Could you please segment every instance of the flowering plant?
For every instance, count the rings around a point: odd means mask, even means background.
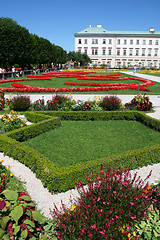
[[[137,172],[132,179],[130,171],[126,168],[123,172],[120,168],[116,171],[107,168],[105,172],[102,165],[98,176],[92,172],[90,176],[84,176],[87,182],[87,187],[83,187],[81,182],[79,183],[75,182],[79,197],[78,201],[74,199],[75,203],[69,210],[63,203],[61,211],[56,208],[51,212],[52,217],[56,219],[57,224],[56,235],[59,239],[77,239],[81,240],[86,239],[130,239],[131,235],[129,231],[122,231],[124,225],[129,230],[135,223],[147,217],[149,205],[155,201],[151,197],[153,190],[145,192],[143,191],[149,184],[144,182],[150,177],[151,172],[144,181],[138,177],[137,179]]]
[[[27,96],[18,95],[12,98],[13,99],[8,99],[8,104],[11,110],[12,108],[15,111],[24,111],[28,110],[31,104],[30,98],[31,97]]]
[[[114,96],[106,96],[101,99],[100,105],[104,110],[111,111],[120,109],[121,105],[121,101],[118,97],[113,95]]]
[[[24,126],[26,126],[25,121],[24,119],[20,119],[20,113],[17,114],[17,112],[12,110],[8,115],[7,113],[2,116],[1,121],[3,122],[4,126],[4,130],[8,132],[8,131],[12,131],[12,130],[20,128]]]
[[[56,94],[56,95],[52,97],[52,100],[48,100],[47,103],[47,110],[66,110],[68,106],[69,107],[71,104],[72,106],[73,99],[72,101],[71,97],[67,96],[61,94],[61,95]]]
[[[131,101],[130,103],[126,103],[125,105],[126,107],[131,109],[135,109],[139,111],[146,111],[152,109],[152,104],[149,100],[149,97],[144,94],[143,97],[140,93],[139,95],[135,96]]]

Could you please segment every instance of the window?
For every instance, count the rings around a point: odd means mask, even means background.
[[[154,61],[154,67],[157,67],[157,63],[158,62]]]
[[[120,55],[120,49],[117,49],[117,55]]]
[[[123,49],[123,55],[126,55],[126,49]]]
[[[87,44],[87,39],[84,39],[84,43]]]
[[[142,56],[145,56],[145,49],[142,49]]]
[[[108,55],[111,55],[112,53],[112,49],[109,49]]]
[[[157,40],[155,40],[155,45],[159,45],[159,41]]]
[[[81,53],[81,48],[78,48],[78,52]]]
[[[78,43],[81,44],[81,39],[78,39]]]
[[[149,40],[149,45],[152,45],[152,40]]]
[[[137,39],[136,44],[139,45],[139,40],[138,41]]]
[[[104,48],[102,54],[105,55],[106,54],[106,50]]]
[[[127,44],[127,40],[125,38],[124,40],[124,44]]]
[[[133,39],[130,39],[130,44],[133,44]]]
[[[87,54],[87,49],[84,49],[84,53]]]
[[[112,44],[112,39],[109,39],[109,44]]]
[[[146,45],[146,40],[143,40],[143,43],[141,44]]]
[[[92,39],[92,44],[98,44],[98,39]]]
[[[148,49],[148,56],[151,56],[151,49]]]
[[[92,49],[92,55],[98,55],[98,49]]]
[[[136,56],[139,56],[139,49],[136,49]]]
[[[131,48],[129,51],[129,55],[132,56],[133,54],[133,50]]]
[[[117,44],[120,44],[120,39],[117,39]]]
[[[126,62],[124,60],[123,62],[123,67],[125,67],[126,66]]]
[[[106,44],[106,39],[103,39],[103,44]]]
[[[158,56],[158,51],[159,50],[155,49],[155,55],[153,56]]]

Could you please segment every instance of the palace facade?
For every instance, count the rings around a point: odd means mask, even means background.
[[[140,67],[144,67],[149,68],[151,67],[160,68],[160,31],[155,31],[154,28],[150,28],[149,31],[109,31],[105,29],[100,25],[93,27],[90,24],[89,27],[79,32],[74,34],[75,38],[75,52],[85,53],[89,56],[92,61],[92,66],[94,65],[99,66],[103,64],[107,65],[109,67],[114,68],[118,68],[127,67],[131,68],[135,66]]]

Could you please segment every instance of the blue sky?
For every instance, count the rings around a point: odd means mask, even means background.
[[[20,0],[9,0],[0,2],[0,17],[8,17],[13,19],[20,25],[28,29],[30,33],[34,34],[47,39],[52,43],[61,47],[68,52],[70,51],[74,51],[74,34],[88,27],[90,23],[94,28],[97,24],[101,24],[105,29],[114,31],[119,30],[148,31],[150,27],[154,27],[156,31],[160,31],[160,15],[159,11],[160,7],[160,0],[151,1],[149,0],[136,0],[132,1],[126,0],[101,0],[97,1],[85,0],[78,1],[74,0],[67,1],[61,0],[62,1],[48,0],[43,1],[41,0],[30,0],[26,1]]]

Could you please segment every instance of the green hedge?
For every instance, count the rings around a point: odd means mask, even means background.
[[[129,151],[122,154],[117,155],[113,155],[109,157],[83,163],[76,164],[76,165],[64,168],[59,168],[52,163],[51,161],[35,150],[26,146],[22,145],[19,141],[23,141],[27,139],[38,135],[55,127],[60,125],[60,119],[65,120],[108,120],[113,119],[136,120],[141,122],[149,127],[151,127],[159,131],[160,129],[160,121],[151,118],[142,113],[138,112],[94,112],[58,112],[26,112],[25,115],[28,120],[36,122],[36,123],[26,127],[19,129],[13,131],[2,135],[0,135],[0,151],[2,151],[7,155],[12,157],[18,160],[23,163],[30,168],[43,183],[44,186],[48,188],[52,192],[61,192],[75,187],[74,180],[79,181],[85,182],[83,178],[83,173],[90,174],[92,169],[97,174],[101,165],[107,166],[111,166],[113,168],[117,168],[121,167],[122,169],[127,168],[133,169],[147,165],[156,163],[160,162],[160,144],[140,149]]]

